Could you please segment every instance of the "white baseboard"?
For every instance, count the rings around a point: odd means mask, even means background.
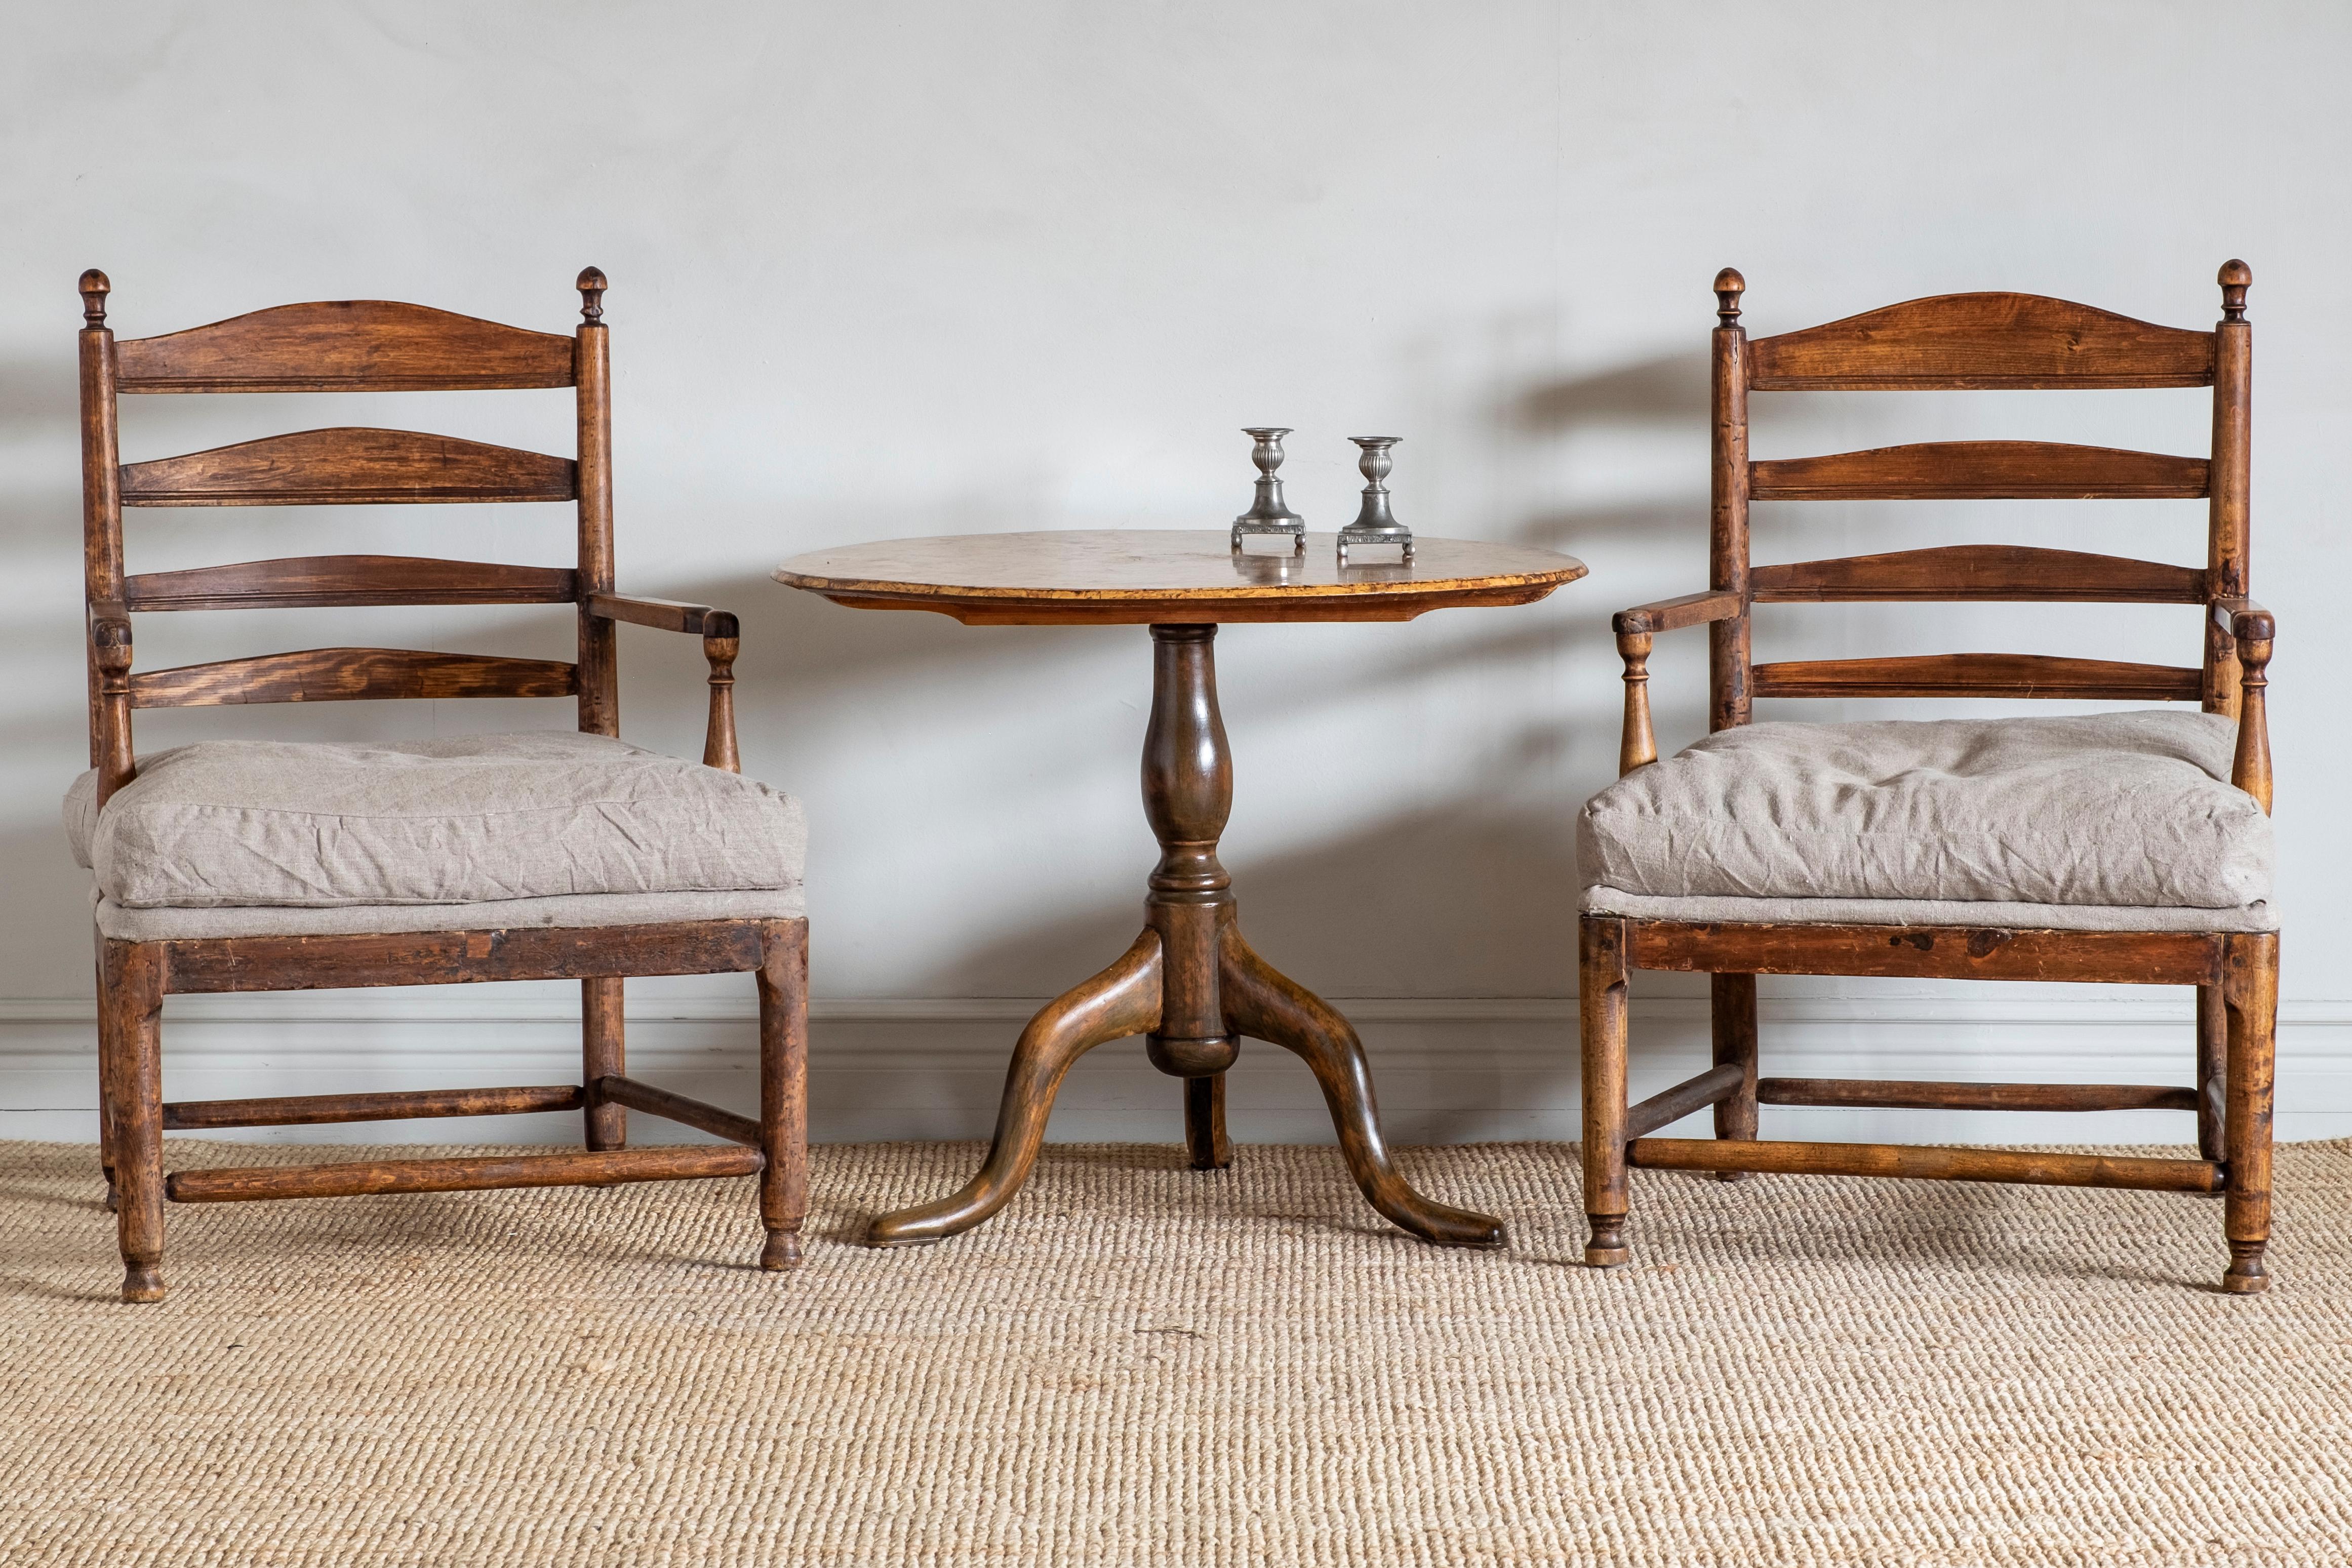
[[[175,1100],[577,1081],[577,1010],[562,996],[499,997],[446,987],[427,991],[175,997],[166,1006],[166,1095]],[[1761,1009],[1767,1071],[1776,1075],[2048,1082],[2188,1082],[2192,1051],[2188,994],[2118,993],[2080,1000],[2028,996],[1764,998]],[[1391,1140],[1402,1144],[1575,1138],[1579,1123],[1574,999],[1358,998],[1338,1002],[1364,1036]],[[1035,999],[835,999],[812,1004],[812,1133],[820,1141],[984,1138],[990,1132],[1008,1049]],[[0,1137],[85,1140],[96,1136],[94,1014],[89,1000],[0,1000]],[[2006,1114],[1766,1108],[1765,1135],[1917,1142],[2184,1142],[2189,1120],[2179,1113]],[[749,999],[631,999],[627,1042],[632,1075],[748,1112],[756,1105],[754,1027]],[[2352,1136],[2352,1001],[2282,1004],[2277,1133],[2284,1139]],[[1181,1134],[1181,1089],[1146,1063],[1139,1041],[1100,1047],[1071,1073],[1051,1126],[1056,1141],[1174,1141]],[[1328,1142],[1331,1130],[1312,1077],[1286,1051],[1251,1041],[1230,1079],[1229,1125],[1242,1142]],[[1636,998],[1633,1095],[1642,1096],[1704,1069],[1708,1056],[1704,1000]],[[245,1131],[228,1136],[309,1141],[568,1141],[578,1129],[569,1114]]]

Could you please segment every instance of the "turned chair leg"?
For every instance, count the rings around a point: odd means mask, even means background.
[[[1586,1264],[1604,1269],[1626,1264],[1630,1256],[1625,1238],[1628,1190],[1625,1144],[1629,1033],[1627,971],[1624,950],[1624,923],[1617,917],[1585,915],[1580,921],[1580,975],[1584,1202],[1591,1234],[1584,1254]]]
[[[2232,935],[2225,950],[2224,1003],[2227,1016],[2225,1228],[2231,1258],[2222,1286],[2229,1293],[2250,1294],[2264,1291],[2270,1284],[2264,1261],[2270,1225],[2276,1001],[2279,939],[2275,933]]]
[[[1710,977],[1714,1064],[1738,1066],[1744,1073],[1743,1086],[1736,1095],[1717,1103],[1713,1112],[1715,1135],[1719,1139],[1751,1141],[1757,1138],[1759,1126],[1758,1074],[1759,1050],[1756,977],[1752,974],[1716,974]],[[1731,1182],[1746,1180],[1751,1172],[1725,1171],[1717,1173],[1717,1180]]]
[[[594,1152],[624,1149],[626,1140],[626,1107],[602,1099],[596,1085],[604,1076],[625,1076],[624,979],[616,977],[597,977],[582,980],[583,1071],[585,1146]]]
[[[164,982],[160,948],[131,943],[108,943],[101,976],[100,1009],[110,1015],[100,1030],[102,1091],[109,1106],[120,1247],[125,1269],[121,1297],[126,1302],[162,1301],[166,1292],[160,1268],[163,1247],[163,1176],[162,1155],[161,1012]]]
[[[801,1234],[808,1205],[807,1137],[806,996],[807,955],[805,925],[771,927],[757,979],[761,1043],[761,1138],[766,1163],[760,1179],[760,1209],[765,1238],[759,1266],[765,1270],[783,1270],[802,1261]]]

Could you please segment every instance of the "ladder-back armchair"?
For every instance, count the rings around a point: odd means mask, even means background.
[[[1580,820],[1584,1189],[1593,1266],[1627,1262],[1628,1166],[1966,1179],[2223,1193],[2230,1292],[2264,1289],[2279,932],[2270,902],[2272,773],[2263,700],[2274,621],[2249,597],[2250,269],[2234,259],[2220,270],[2223,318],[2211,331],[2170,329],[2051,298],[1994,292],[1928,298],[1751,343],[1740,323],[1743,277],[1727,268],[1716,280],[1709,589],[1616,616],[1627,693],[1619,782],[1592,800]],[[1758,1076],[1758,973],[2167,984],[2197,988],[2194,1086],[1826,1081]],[[2029,441],[1944,442],[1793,459],[1750,459],[1749,394],[1790,390],[1936,390],[2211,387],[2211,450],[2196,458]],[[2038,547],[1962,545],[1752,567],[1748,510],[1755,500],[2203,497],[2209,504],[2203,566],[2175,565]],[[2202,626],[2194,666],[1996,653],[1752,663],[1752,605],[1865,601],[2114,601],[2193,606]],[[2173,1109],[2195,1113],[2200,1157],[2170,1159],[1758,1140],[1759,1104],[1995,1110]],[[1644,968],[1711,974],[1714,1067],[1631,1107],[1627,1104],[1628,971]],[[2084,697],[2196,704],[2200,710],[1999,721],[1750,726],[1755,698]],[[1656,634],[1704,624],[1710,637],[1709,737],[1661,763],[1649,711],[1647,659]],[[1715,1139],[1659,1138],[1659,1128],[1711,1105]]]
[[[96,883],[103,1162],[119,1225],[126,1301],[162,1299],[163,1204],[759,1175],[763,1268],[793,1264],[806,1201],[804,829],[796,801],[740,776],[732,703],[737,619],[706,606],[622,596],[615,590],[605,277],[581,273],[582,321],[572,336],[527,330],[405,303],[351,301],[291,304],[164,336],[117,341],[107,323],[109,279],[86,272],[79,346],[91,768],[67,798],[68,833]],[[578,1084],[163,1103],[161,1010],[166,994],[531,979],[581,980],[583,1070]],[[577,507],[577,561],[562,568],[362,555],[302,557],[147,573],[126,570],[124,508],[555,501]],[[121,465],[117,449],[118,399],[131,394],[573,389],[577,451],[561,457],[406,431],[337,428],[279,434],[188,455]],[[578,616],[576,663],[372,647],[320,648],[152,671],[134,667],[133,615],[249,607],[568,604]],[[585,1150],[525,1156],[163,1171],[163,1131],[543,1112],[582,1112]],[[374,746],[222,741],[135,754],[132,715],[145,708],[362,699],[571,698],[578,732],[534,731]],[[760,1000],[761,1112],[756,1120],[677,1095],[625,1075],[623,977],[729,971],[753,973]],[[622,622],[698,636],[709,662],[709,715],[702,765],[665,758],[618,740],[616,629]],[[628,1109],[683,1123],[725,1140],[715,1145],[627,1148]]]

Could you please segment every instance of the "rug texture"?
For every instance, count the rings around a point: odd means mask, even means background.
[[[1402,1161],[1426,1193],[1507,1218],[1509,1251],[1448,1253],[1402,1237],[1364,1208],[1330,1149],[1244,1146],[1229,1173],[1191,1173],[1169,1146],[1058,1146],[996,1222],[939,1248],[880,1253],[853,1244],[864,1217],[958,1186],[980,1154],[969,1145],[821,1148],[808,1263],[793,1276],[761,1275],[751,1181],[171,1207],[166,1303],[127,1308],[90,1149],[21,1143],[0,1145],[0,1552],[6,1564],[2341,1564],[2352,1560],[2352,1143],[2282,1147],[2271,1293],[2223,1297],[2220,1204],[2198,1197],[1785,1176],[1734,1184],[1635,1171],[1635,1267],[1605,1274],[1582,1268],[1574,1150],[1556,1144],[1411,1150]],[[174,1166],[296,1161],[319,1151],[174,1144]]]

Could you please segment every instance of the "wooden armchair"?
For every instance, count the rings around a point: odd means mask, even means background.
[[[289,305],[165,336],[118,342],[106,324],[109,279],[85,272],[79,350],[92,769],[67,798],[69,836],[96,877],[103,1157],[125,1265],[124,1301],[162,1300],[163,1204],[759,1175],[764,1269],[796,1263],[805,1204],[803,827],[796,802],[740,776],[732,706],[737,619],[709,608],[614,592],[605,277],[581,273],[582,322],[573,337],[511,328],[413,305],[365,300]],[[161,1093],[161,1007],[166,994],[554,978],[583,982],[583,1068],[580,1084],[164,1103]],[[576,502],[578,562],[560,569],[362,555],[313,557],[125,575],[123,507],[503,502]],[[119,394],[575,388],[579,445],[569,459],[402,431],[326,428],[126,466],[116,452]],[[230,608],[472,604],[576,605],[577,663],[373,648],[327,648],[134,673],[132,614]],[[137,708],[255,703],[484,696],[576,698],[579,729],[373,747],[214,741],[134,759],[131,722]],[[517,1157],[163,1171],[163,1131],[540,1112],[583,1112],[585,1151]],[[757,1122],[625,1076],[622,977],[729,971],[753,972],[760,1000],[761,1113]],[[699,768],[617,740],[616,624],[624,622],[699,636],[711,673],[708,740]],[[686,1124],[726,1140],[721,1145],[626,1148],[628,1109]]]
[[[1616,616],[1627,691],[1620,778],[1580,817],[1584,1184],[1592,1266],[1625,1263],[1629,1166],[1722,1173],[1790,1171],[2224,1193],[2230,1292],[2266,1287],[2278,933],[2269,902],[2271,769],[2263,704],[2274,619],[2248,597],[2249,268],[2234,259],[2221,268],[2222,319],[2211,332],[2166,329],[2057,299],[1988,292],[1923,299],[1751,343],[1738,322],[1744,279],[1727,268],[1715,281],[1711,588]],[[2198,1043],[2193,1087],[1759,1079],[1755,977],[1759,972],[2195,986]],[[2212,450],[2196,458],[2023,441],[1939,443],[1789,460],[1749,459],[1749,392],[1792,390],[2212,387]],[[2208,497],[2208,556],[2201,569],[2040,548],[1957,546],[1751,568],[1749,502],[1860,498]],[[2193,605],[2200,612],[2202,660],[2194,667],[1996,653],[1750,664],[1750,606],[1861,601],[2120,601]],[[1757,1140],[1759,1104],[1990,1110],[2176,1109],[2196,1114],[2200,1157],[2190,1160]],[[1637,967],[1711,974],[1715,1064],[1706,1073],[1627,1106],[1627,974]],[[2200,714],[2147,710],[2071,719],[1749,727],[1754,697],[2003,696],[2196,702]],[[1646,660],[1655,634],[1705,624],[1710,631],[1710,737],[1662,764],[1648,708]],[[1711,1105],[1714,1140],[1654,1137],[1666,1124]]]

